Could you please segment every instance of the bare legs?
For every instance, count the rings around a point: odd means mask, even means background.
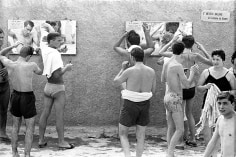
[[[34,130],[35,126],[35,117],[31,117],[33,118],[25,119],[26,123],[26,127],[25,144],[25,157],[30,157],[30,152],[32,147],[33,137]],[[13,157],[19,157],[18,150],[17,152],[18,140],[18,135],[21,123],[21,117],[17,117],[13,116],[13,121],[12,138],[12,153]]]
[[[44,96],[44,109],[40,117],[39,124],[39,144],[44,144],[45,142],[44,136],[47,124],[47,121],[49,116],[51,112],[52,107],[54,104],[56,111],[56,128],[58,135],[58,146],[61,147],[70,147],[69,143],[65,141],[64,140],[64,118],[65,100],[65,91],[61,91],[61,92],[56,93],[52,99],[52,97]]]
[[[192,142],[196,142],[195,136],[196,132],[195,127],[195,121],[192,113],[193,103],[193,99],[190,99],[186,100],[186,107],[185,107],[187,119],[188,119],[188,123],[190,134],[190,141]]]
[[[175,147],[183,134],[184,131],[183,112],[177,112],[171,113],[167,111],[167,116],[168,130],[167,139],[168,145],[168,149],[167,156],[170,157],[174,157],[174,151]],[[172,137],[171,133],[173,132],[172,129],[174,128],[174,125],[176,129]]]
[[[145,136],[146,126],[142,126],[138,125],[136,127],[136,136],[137,140],[136,153],[136,157],[141,157],[144,149],[144,144]],[[125,156],[125,157],[129,157],[131,156],[130,151],[128,136],[128,130],[129,128],[123,125],[119,124],[119,134],[121,143]]]
[[[125,157],[129,157],[131,156],[130,151],[129,143],[128,138],[128,130],[129,128],[123,125],[119,124],[119,134],[121,143],[125,156]]]

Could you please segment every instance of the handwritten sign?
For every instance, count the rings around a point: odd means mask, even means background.
[[[213,22],[229,22],[230,18],[230,12],[226,11],[210,10],[203,10],[201,14],[201,19],[202,21]]]

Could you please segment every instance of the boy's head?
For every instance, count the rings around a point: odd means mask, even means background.
[[[183,44],[184,42],[185,48],[190,49],[191,49],[195,42],[194,37],[191,35],[186,35],[188,36],[184,36],[182,39]]]
[[[30,46],[23,46],[20,51],[20,56],[27,59],[25,60],[28,61],[33,54],[34,50],[34,48]]]
[[[49,46],[57,49],[58,48],[61,46],[62,42],[63,42],[60,34],[56,32],[52,33],[49,33],[47,36],[47,41]]]
[[[219,112],[223,115],[227,115],[233,112],[235,109],[234,97],[231,93],[230,95],[230,92],[222,92],[218,94],[217,99],[217,104]]]
[[[131,52],[131,56],[133,56],[136,62],[143,62],[144,56],[144,51],[140,48],[136,47],[138,48],[133,48]]]
[[[173,54],[178,55],[182,54],[185,47],[183,43],[184,42],[179,42],[179,41],[175,43],[172,45],[172,48]]]
[[[129,31],[127,36],[127,40],[130,45],[128,46],[133,45],[139,45],[140,43],[140,38],[139,34],[137,34],[134,30],[130,30],[132,31]]]

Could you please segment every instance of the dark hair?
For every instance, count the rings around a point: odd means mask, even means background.
[[[230,92],[223,92],[219,93],[217,97],[217,102],[218,100],[227,99],[232,103],[234,102],[234,97],[231,93],[230,95]]]
[[[47,36],[47,42],[50,43],[50,40],[55,40],[56,38],[61,36],[59,33],[55,32],[51,33],[50,32]]]
[[[133,30],[129,31],[129,32],[127,36],[127,39],[130,44],[133,45],[139,45],[140,43],[140,38],[139,34],[138,34]]]
[[[2,28],[0,28],[0,34],[4,34],[4,32]]]
[[[232,54],[231,59],[231,63],[234,64],[234,61],[236,57],[236,51]]]
[[[144,56],[144,51],[140,48],[133,48],[131,52],[131,56],[133,56],[134,57],[136,62],[143,62]]]
[[[192,46],[193,46],[195,41],[193,36],[191,35],[186,35],[188,36],[183,36],[182,40],[183,44],[184,42],[185,48],[192,48]]]
[[[25,58],[30,55],[33,55],[34,49],[33,47],[29,46],[23,46],[20,51],[20,56],[24,58]]]
[[[34,27],[34,23],[32,21],[28,20],[24,22],[24,26],[25,28],[28,24],[29,25],[33,28]]]
[[[172,46],[173,54],[177,55],[181,55],[179,54],[183,53],[183,51],[185,47],[183,42],[177,41],[179,42],[174,43]]]
[[[215,56],[219,56],[224,62],[225,60],[225,52],[222,50],[214,50],[211,55],[212,57]]]

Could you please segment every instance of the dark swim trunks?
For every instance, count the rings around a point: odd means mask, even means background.
[[[192,88],[184,89],[183,90],[183,100],[185,100],[192,99],[195,95],[195,87],[190,87]]]
[[[140,102],[133,102],[129,100],[125,99],[124,100],[124,104],[121,110],[120,118],[119,123],[127,127],[130,127],[134,125],[147,126],[150,120],[149,119],[149,114],[150,100],[148,100]]]
[[[11,100],[10,98],[11,106],[10,111],[13,116],[18,117],[22,117],[22,116],[26,119],[34,117],[37,114],[35,104],[35,96],[33,92],[19,92],[14,90],[11,95]]]

